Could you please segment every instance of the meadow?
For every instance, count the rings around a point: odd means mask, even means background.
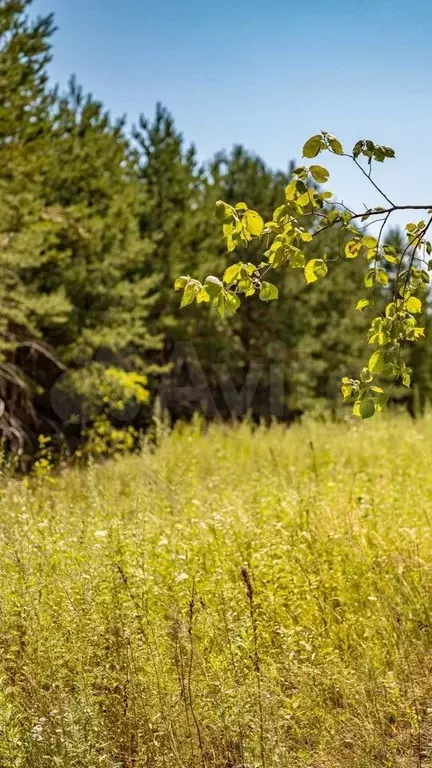
[[[358,768],[431,766],[432,762],[432,420],[413,421],[402,416],[339,424],[307,423],[292,427],[212,426],[205,432],[197,424],[159,433],[157,448],[145,444],[140,454],[44,477],[19,480],[3,477],[0,501],[0,762],[2,768]]]

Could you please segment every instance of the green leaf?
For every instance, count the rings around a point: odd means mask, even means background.
[[[383,162],[385,158],[385,154],[382,147],[378,146],[376,146],[373,153],[374,159],[379,162]]]
[[[255,211],[251,210],[247,210],[244,215],[243,222],[250,234],[256,236],[260,236],[263,230],[264,226],[264,222],[261,216]]]
[[[334,153],[338,155],[342,155],[343,153],[343,148],[341,142],[334,136],[330,134],[326,134],[326,137],[329,145],[331,149]]]
[[[223,287],[222,282],[217,277],[213,276],[208,276],[205,281],[205,287],[210,297],[213,298],[217,297],[220,293]]]
[[[350,259],[354,259],[359,255],[362,245],[360,238],[356,240],[352,239],[346,243],[345,248],[345,252],[346,258]]]
[[[308,232],[300,232],[299,236],[302,241],[305,242],[311,242],[313,238],[312,239],[312,235]]]
[[[327,274],[328,270],[327,264],[321,259],[311,259],[307,264],[304,270],[306,281],[309,284],[318,280],[322,278]]]
[[[309,169],[310,172],[315,181],[319,183],[326,183],[329,177],[329,173],[327,169],[321,166],[317,165],[311,165]]]
[[[224,317],[227,309],[234,313],[235,313],[241,303],[239,298],[234,292],[222,289],[219,294],[216,298],[214,302],[214,306],[216,306],[218,312],[221,317]]]
[[[239,291],[245,293],[246,296],[250,296],[255,293],[255,289],[252,281],[250,277],[245,277],[238,282],[237,287]]]
[[[361,381],[365,383],[370,383],[373,379],[373,375],[369,368],[365,367],[364,367],[361,372],[360,377]]]
[[[368,367],[373,374],[377,374],[381,373],[384,368],[385,364],[385,354],[383,350],[376,350],[371,356],[369,360]]]
[[[219,295],[216,298],[214,302],[214,306],[216,306],[218,312],[221,317],[223,318],[225,314],[226,308],[226,303],[225,292],[221,291]]]
[[[269,262],[276,268],[280,266],[288,260],[289,254],[290,252],[288,248],[284,248],[281,243],[279,248],[271,251],[269,258]]]
[[[378,243],[375,237],[367,235],[363,237],[361,241],[363,246],[369,249],[374,249],[376,248]]]
[[[278,288],[273,284],[264,281],[261,285],[259,297],[262,301],[269,301],[274,300],[278,298]]]
[[[287,205],[280,205],[279,207],[274,210],[273,216],[274,222],[278,222],[286,213],[287,209]]]
[[[225,298],[227,306],[232,313],[235,313],[241,303],[239,298],[234,292],[230,291],[224,291]]]
[[[375,412],[375,404],[372,398],[365,398],[360,401],[360,405],[359,409],[361,418],[364,419],[374,416]]]
[[[238,234],[235,229],[234,225],[231,223],[223,223],[223,233],[226,239],[227,243],[227,248],[228,252],[232,252],[235,248],[237,243],[238,238]]]
[[[386,271],[380,268],[376,271],[376,281],[383,285],[387,285],[389,281],[389,277]]]
[[[182,289],[186,286],[190,279],[188,276],[182,276],[178,277],[175,281],[174,286],[175,291]]]
[[[364,140],[360,140],[354,145],[352,153],[354,157],[355,158],[356,158],[361,154],[364,144]]]
[[[420,313],[422,309],[422,304],[421,300],[416,297],[412,296],[407,300],[406,306],[408,311],[409,312],[413,314]]]
[[[397,263],[399,262],[399,258],[395,255],[384,250],[384,259],[389,263],[393,263],[391,264]]]
[[[230,284],[236,280],[240,276],[242,267],[242,262],[237,263],[232,265],[227,268],[224,273],[223,278],[223,283]]]
[[[409,372],[408,371],[404,371],[404,372],[402,375],[402,384],[408,388],[410,387],[411,381],[411,377]]]
[[[324,143],[321,135],[315,135],[308,139],[303,148],[303,156],[307,158],[313,158],[317,156],[324,147]]]
[[[342,380],[341,385],[341,389],[343,397],[344,401],[345,400],[351,397],[353,392],[353,384],[351,380],[347,377],[343,377]]]
[[[303,253],[297,248],[292,247],[289,252],[289,264],[291,268],[304,268],[305,264],[305,257]]]
[[[397,256],[397,252],[395,248],[395,247],[388,243],[385,243],[383,247],[384,253],[385,254],[391,255],[393,256]]]
[[[363,311],[365,308],[369,306],[371,302],[367,299],[363,298],[364,299],[360,299],[357,303],[355,309],[359,311]]]
[[[197,304],[204,303],[206,303],[210,301],[210,296],[206,288],[203,286],[196,295],[196,300]]]
[[[291,201],[295,200],[298,196],[303,194],[307,192],[308,188],[304,183],[304,182],[298,179],[292,179],[285,189],[285,194],[287,201]]]
[[[316,201],[317,197],[316,192],[312,189],[308,188],[306,192],[299,196],[296,200],[297,205],[303,208],[312,207],[316,205]]]
[[[222,221],[233,218],[234,213],[234,209],[230,205],[219,199],[216,203],[216,218]]]
[[[193,302],[196,295],[199,291],[201,287],[197,283],[196,281],[191,281],[185,286],[183,296],[181,302],[181,308],[185,307]]]
[[[307,177],[307,169],[305,166],[301,166],[296,168],[292,171],[292,174],[296,176],[300,179],[304,181]]]

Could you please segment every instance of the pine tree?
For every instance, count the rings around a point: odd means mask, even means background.
[[[50,111],[54,97],[47,87],[46,67],[50,57],[50,37],[53,31],[52,16],[30,22],[25,13],[30,2],[10,0],[0,6],[0,270],[2,278],[0,282],[0,397],[3,403],[0,427],[4,435],[22,449],[26,429],[36,428],[38,417],[33,402],[34,392],[30,374],[40,356],[51,355],[46,349],[41,328],[42,323],[64,321],[68,306],[62,295],[41,296],[36,275],[37,268],[50,258],[50,232],[55,225],[40,196],[43,175],[41,159],[45,153],[50,132]]]
[[[47,129],[48,112],[55,96],[48,87],[47,66],[51,57],[50,39],[54,31],[52,14],[31,22],[25,14],[32,0],[3,0],[0,7],[0,144],[3,150],[7,144],[11,150],[9,157],[16,158],[19,149],[41,137]],[[32,157],[30,152],[25,155],[27,161]],[[2,167],[9,155],[4,155]]]
[[[69,363],[74,361],[77,348],[89,359],[101,346],[113,351],[132,345],[142,354],[159,342],[148,331],[148,314],[156,298],[156,288],[159,278],[150,266],[153,260],[152,247],[149,240],[140,237],[139,218],[142,194],[137,180],[137,169],[124,132],[124,120],[113,122],[101,103],[84,94],[72,78],[68,94],[60,99],[53,117],[53,135],[47,160],[44,194],[47,206],[61,206],[64,226],[58,232],[55,248],[58,260],[57,267],[43,276],[48,291],[62,288],[71,306],[68,323],[52,341]]]
[[[73,81],[68,94],[62,98],[48,89],[46,73],[52,29],[52,17],[30,23],[24,14],[28,3],[11,2],[1,6],[0,75],[6,94],[0,106],[0,209],[1,224],[0,247],[1,291],[0,336],[0,396],[3,401],[1,423],[2,434],[22,449],[26,441],[31,443],[39,432],[65,429],[49,402],[51,389],[67,365],[73,369],[87,363],[103,348],[106,358],[127,347],[129,365],[143,364],[147,350],[160,342],[148,332],[148,316],[156,291],[157,276],[144,274],[152,245],[139,235],[140,194],[136,169],[121,122],[113,123],[99,103],[85,96]]]
[[[161,275],[161,289],[158,302],[154,309],[158,327],[165,330],[178,322],[177,299],[173,292],[173,284],[179,269],[192,269],[199,260],[196,248],[201,245],[203,215],[202,210],[204,181],[202,171],[198,165],[194,146],[185,147],[182,135],[177,131],[172,115],[159,103],[153,121],[149,121],[141,114],[138,127],[132,131],[136,145],[140,177],[145,195],[141,211],[140,224],[142,237],[150,237],[154,245],[152,268]]]
[[[182,272],[192,273],[212,264],[217,253],[214,247],[214,201],[209,193],[209,180],[198,163],[194,146],[186,147],[181,133],[177,130],[172,116],[162,105],[157,104],[155,118],[151,122],[141,115],[138,127],[133,131],[140,172],[140,178],[144,196],[140,220],[141,233],[144,238],[150,237],[154,246],[152,261],[146,268],[157,272],[161,278],[161,287],[157,301],[153,308],[151,328],[164,334],[163,347],[153,359],[160,370],[169,369],[162,381],[162,389],[157,385],[158,393],[173,415],[183,417],[192,413],[198,405],[195,393],[189,402],[184,389],[180,397],[167,395],[172,386],[179,387],[184,381],[183,365],[193,368],[197,354],[201,359],[208,356],[210,348],[215,346],[214,319],[195,310],[190,313],[179,313],[177,296],[173,289],[175,277]],[[204,337],[206,342],[204,351],[199,341]],[[208,390],[205,384],[204,397]],[[186,382],[190,378],[186,372]]]

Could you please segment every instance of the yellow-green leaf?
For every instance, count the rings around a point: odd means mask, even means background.
[[[359,311],[363,311],[364,309],[370,305],[370,301],[368,299],[362,298],[364,299],[360,299],[357,303],[355,309]]]
[[[376,238],[372,236],[367,235],[363,237],[361,241],[363,246],[369,249],[374,249],[376,248],[378,243],[377,242]]]
[[[306,281],[309,284],[318,280],[322,278],[327,274],[328,270],[327,264],[321,259],[311,259],[307,264],[304,270]]]
[[[385,356],[383,350],[376,350],[371,356],[369,360],[368,367],[373,374],[377,374],[381,373],[384,368],[385,364]]]
[[[386,271],[380,268],[376,272],[376,281],[383,285],[387,285],[389,281],[389,279],[388,275]]]
[[[345,252],[346,258],[351,259],[355,258],[358,256],[362,246],[361,240],[357,239],[358,240],[352,239],[346,243],[345,248]]]
[[[250,234],[256,236],[260,236],[263,230],[264,226],[264,222],[261,216],[255,211],[251,210],[247,210],[244,215],[243,221],[246,227]]]
[[[182,276],[178,277],[175,281],[174,286],[175,291],[177,291],[185,287],[189,281],[191,279],[187,276]]]
[[[224,273],[223,278],[224,283],[229,284],[236,280],[240,276],[242,267],[242,262],[237,263],[232,265],[227,268]]]
[[[331,149],[335,154],[342,155],[343,153],[343,148],[341,142],[334,136],[330,134],[327,134],[326,137],[329,145]]]
[[[261,285],[259,297],[262,301],[269,301],[274,300],[278,298],[278,288],[273,284],[264,281]]]
[[[205,283],[205,287],[208,294],[211,298],[217,297],[220,293],[223,287],[223,285],[219,278],[211,275],[206,278]]]
[[[295,268],[304,268],[305,264],[305,256],[298,248],[292,247],[289,252],[289,263],[290,267]]]
[[[300,232],[300,236],[299,234],[300,239],[304,242],[309,242],[313,239],[311,234],[308,232]]]
[[[321,135],[314,135],[304,144],[303,151],[303,156],[307,158],[313,158],[317,156],[324,146],[323,140]]]
[[[183,296],[181,302],[181,308],[185,307],[193,302],[195,297],[200,290],[202,286],[196,281],[191,281],[185,286]]]
[[[412,296],[407,300],[406,306],[408,311],[409,312],[413,314],[420,313],[422,309],[422,304],[421,300],[416,297]]]
[[[234,215],[234,209],[230,205],[219,199],[216,203],[216,217],[220,220],[226,220],[230,218]]]
[[[196,295],[196,300],[197,304],[204,303],[206,303],[210,301],[210,296],[206,288],[202,287]]]
[[[224,297],[226,302],[226,306],[228,307],[231,312],[235,313],[240,305],[240,299],[234,292],[230,291],[224,291]]]
[[[361,418],[364,419],[372,417],[375,413],[375,405],[374,401],[370,398],[365,398],[360,401],[360,405],[359,410]]]
[[[317,165],[311,165],[309,169],[310,172],[315,181],[319,183],[327,183],[329,176],[329,171],[325,168],[321,166]]]
[[[344,401],[345,400],[351,397],[353,392],[353,386],[351,381],[348,377],[344,377],[342,378],[341,389]]]

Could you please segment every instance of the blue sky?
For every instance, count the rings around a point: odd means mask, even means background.
[[[73,72],[85,89],[103,101],[115,116],[126,113],[132,124],[141,111],[150,116],[158,99],[171,110],[187,141],[194,142],[203,161],[220,149],[241,143],[264,158],[271,166],[285,168],[290,158],[299,159],[304,140],[321,129],[335,133],[348,148],[359,138],[368,138],[394,147],[398,158],[378,168],[376,178],[398,203],[432,203],[432,5],[429,0],[319,0],[266,0],[216,0],[34,0],[33,13],[55,12],[57,27],[51,76],[64,87]],[[379,204],[379,199],[347,160],[331,158],[327,164],[332,172],[330,189],[350,205]]]

